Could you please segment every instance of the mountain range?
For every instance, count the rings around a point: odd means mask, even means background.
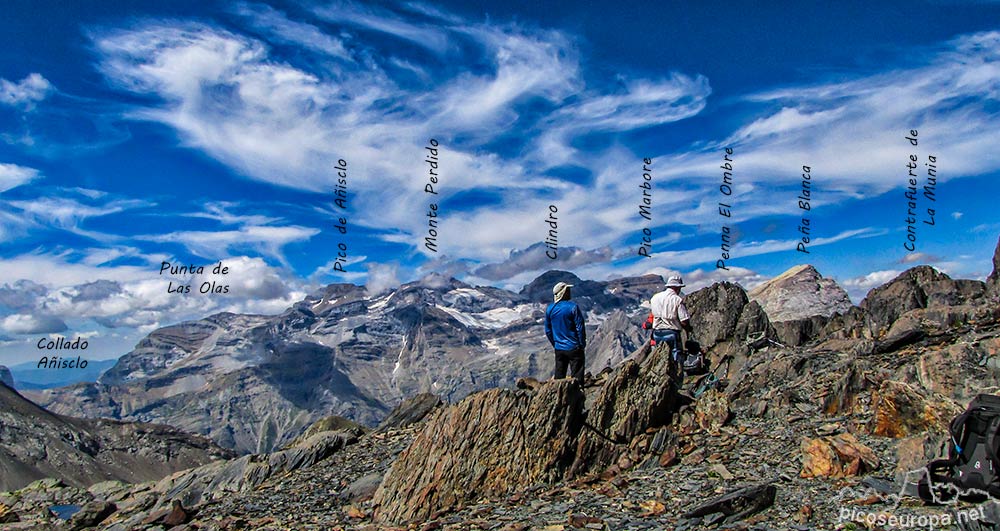
[[[547,378],[553,370],[552,350],[543,333],[544,310],[556,282],[573,284],[572,295],[586,315],[588,331],[587,370],[594,374],[616,365],[646,344],[647,334],[640,329],[651,296],[664,288],[664,279],[655,275],[600,281],[583,280],[566,271],[547,271],[516,293],[493,287],[474,286],[435,274],[381,294],[370,294],[361,286],[333,283],[275,316],[220,314],[159,329],[148,335],[95,382],[31,392],[27,395],[52,412],[73,416],[163,423],[209,437],[224,447],[243,453],[264,453],[284,445],[321,417],[339,415],[369,426],[377,424],[403,398],[429,391],[452,403],[478,390],[511,386],[520,377]],[[810,311],[824,319],[851,307],[845,292],[808,265],[780,276],[755,290],[757,301],[784,318],[808,318]]]

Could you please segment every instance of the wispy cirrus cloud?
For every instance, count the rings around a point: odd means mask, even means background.
[[[962,36],[933,48],[921,50],[922,60],[864,76],[843,76],[835,82],[804,84],[750,94],[741,99],[755,117],[727,137],[711,143],[705,153],[677,155],[669,173],[676,178],[685,175],[714,175],[721,146],[733,146],[740,175],[753,175],[756,183],[793,184],[803,164],[823,174],[823,189],[847,196],[876,195],[901,185],[908,155],[915,151],[924,159],[929,153],[948,161],[948,171],[938,176],[942,181],[961,176],[973,176],[1000,169],[1000,162],[979,155],[1000,139],[1000,118],[994,109],[1000,97],[1000,32],[986,32]],[[911,129],[919,130],[919,147],[914,148],[905,138]]]
[[[89,219],[123,212],[127,210],[154,206],[154,204],[143,200],[118,199],[96,204],[87,204],[69,197],[41,197],[33,200],[9,201],[8,204],[19,210],[24,214],[40,222],[53,227],[66,230],[98,239],[105,239],[109,236],[81,228],[82,223]]]
[[[286,14],[267,5],[254,3],[239,3],[235,9],[236,13],[250,20],[254,27],[266,32],[270,35],[270,40],[305,48],[328,56],[352,59],[342,39],[325,33],[315,25],[290,19]]]
[[[427,222],[421,217],[427,201],[413,178],[430,137],[443,141],[439,203],[467,192],[496,196],[503,206],[465,201],[452,203],[444,216],[458,237],[442,238],[442,250],[476,259],[502,259],[497,250],[518,248],[527,240],[503,236],[497,242],[481,236],[482,223],[474,231],[464,230],[467,220],[493,219],[499,226],[514,227],[530,207],[533,213],[555,200],[576,209],[608,207],[584,191],[585,183],[573,183],[545,173],[554,160],[534,151],[536,142],[565,152],[580,135],[612,134],[688,118],[701,110],[710,91],[704,77],[673,74],[654,80],[636,78],[619,85],[587,84],[574,37],[563,32],[518,25],[476,22],[412,6],[393,11],[348,2],[314,10],[325,24],[309,24],[310,51],[321,51],[314,29],[334,39],[337,28],[370,31],[421,43],[431,54],[416,52],[379,39],[351,38],[348,56],[328,49],[326,63],[294,63],[278,57],[269,45],[254,37],[202,23],[149,21],[135,27],[93,34],[104,74],[121,90],[160,97],[163,103],[135,108],[130,117],[165,123],[177,130],[184,144],[203,150],[252,179],[322,193],[335,187],[335,161],[345,157],[351,165],[352,223],[374,230],[383,241],[407,244],[417,251]],[[251,4],[240,11],[259,29],[281,37],[298,23],[282,12]],[[385,189],[410,192],[394,194],[392,210],[382,208]],[[622,234],[594,232],[601,244],[610,244]],[[510,134],[514,123],[525,135]],[[538,240],[537,230],[527,241]],[[464,241],[474,233],[476,242]]]
[[[286,265],[287,261],[284,257],[282,250],[289,243],[305,241],[320,232],[318,229],[300,226],[268,226],[246,225],[237,230],[195,231],[180,231],[168,234],[137,236],[137,238],[161,243],[168,242],[182,244],[193,254],[207,258],[213,258],[219,254],[219,250],[236,251],[250,249],[277,260]]]
[[[0,193],[29,183],[39,178],[41,174],[37,169],[6,163],[0,163]]]

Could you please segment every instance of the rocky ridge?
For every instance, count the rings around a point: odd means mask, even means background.
[[[8,387],[13,388],[14,384],[13,378],[11,372],[7,366],[0,365],[0,383]]]
[[[53,414],[35,405],[4,384],[0,385],[0,490],[17,489],[42,478],[55,478],[68,484],[83,487],[104,480],[117,480],[133,482],[157,479],[175,471],[234,456],[230,451],[218,447],[205,438],[189,435],[175,428],[159,425],[140,424],[106,420],[77,419]]]

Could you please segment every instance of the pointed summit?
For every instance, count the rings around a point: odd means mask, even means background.
[[[799,265],[791,268],[780,275],[756,287],[747,294],[750,300],[757,301],[764,309],[771,321],[775,322],[809,318],[816,315],[828,317],[836,313],[844,313],[853,306],[847,293],[833,279],[824,279],[812,265]]]

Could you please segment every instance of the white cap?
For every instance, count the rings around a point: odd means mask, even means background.
[[[669,277],[666,283],[666,287],[684,287],[685,285],[682,280],[681,276],[676,275]]]

